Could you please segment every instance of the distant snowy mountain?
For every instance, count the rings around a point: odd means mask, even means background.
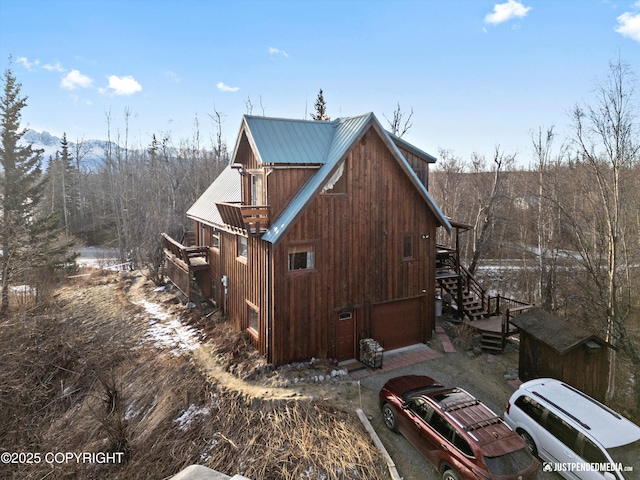
[[[30,129],[25,132],[22,138],[22,143],[28,145],[32,145],[33,149],[40,149],[44,150],[43,157],[43,169],[48,163],[50,158],[55,157],[56,151],[61,152],[61,138],[52,135],[47,131],[39,132]],[[85,140],[81,142],[82,164],[85,168],[93,170],[101,163],[104,156],[105,148],[108,142],[100,140]],[[76,144],[68,139],[69,152],[72,158],[76,156]]]

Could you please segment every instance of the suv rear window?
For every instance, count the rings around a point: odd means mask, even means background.
[[[484,457],[486,463],[489,470],[496,475],[512,475],[527,469],[534,461],[533,457],[525,447],[507,454],[495,457]]]

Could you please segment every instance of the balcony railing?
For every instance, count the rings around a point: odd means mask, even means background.
[[[167,257],[171,259],[176,259],[182,262],[189,270],[195,270],[207,268],[208,264],[208,246],[186,246],[175,240],[165,233],[162,233],[164,250]]]
[[[265,231],[269,227],[270,223],[269,206],[263,205],[247,205],[239,203],[221,203],[215,203],[224,223],[233,228],[243,230],[250,234],[258,234]]]

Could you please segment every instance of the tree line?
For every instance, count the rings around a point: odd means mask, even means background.
[[[596,84],[594,101],[575,105],[569,114],[571,126],[568,138],[560,138],[553,127],[541,127],[531,134],[532,164],[525,170],[515,168],[516,156],[497,147],[491,159],[473,154],[470,160],[464,160],[448,150],[440,150],[440,159],[430,177],[430,191],[447,216],[474,227],[460,237],[463,262],[482,279],[486,287],[538,306],[601,336],[617,348],[611,351],[608,395],[640,418],[640,294],[640,128],[640,110],[634,89],[636,80],[631,66],[619,59],[611,63],[606,80]],[[494,276],[478,268],[483,265],[493,265]]]
[[[602,335],[619,349],[619,356],[611,358],[610,398],[628,397],[627,408],[640,412],[640,381],[628,382],[629,377],[640,379],[640,307],[638,267],[640,263],[640,166],[640,131],[633,69],[622,60],[611,63],[606,80],[597,86],[594,102],[576,105],[570,115],[572,128],[570,137],[560,138],[553,127],[541,127],[531,135],[532,164],[526,169],[516,169],[516,155],[497,148],[490,159],[474,154],[467,161],[442,148],[428,188],[447,216],[474,228],[462,236],[462,259],[472,272],[482,276],[487,287],[539,306]],[[165,231],[179,240],[187,229],[185,213],[228,163],[231,156],[222,137],[220,112],[210,115],[216,127],[214,137],[203,141],[197,119],[191,139],[174,141],[169,134],[153,135],[147,146],[135,145],[129,137],[129,112],[125,110],[124,125],[115,129],[110,112],[106,116],[107,138],[99,165],[86,165],[87,147],[80,141],[71,147],[65,135],[55,156],[42,168],[42,153],[21,145],[20,112],[27,104],[12,70],[6,70],[0,107],[2,135],[2,251],[2,310],[7,310],[9,284],[37,285],[73,264],[73,242],[117,246],[123,261],[131,259],[157,282],[162,280],[162,251],[159,233]],[[398,106],[391,119],[386,118],[391,132],[402,137],[411,127],[413,108],[407,116]],[[330,119],[321,89],[311,119]],[[479,269],[490,260],[499,272],[489,277]],[[514,258],[522,268],[511,269]]]

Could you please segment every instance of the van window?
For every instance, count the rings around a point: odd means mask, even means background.
[[[599,447],[593,442],[589,438],[583,437],[583,445],[581,457],[585,459],[589,463],[609,463],[606,457]]]
[[[574,449],[578,433],[578,431],[551,411],[549,411],[545,426],[550,433],[569,448]]]
[[[515,405],[521,409],[525,413],[535,421],[538,423],[541,423],[542,416],[544,412],[544,409],[538,402],[527,396],[521,396],[516,400]]]

